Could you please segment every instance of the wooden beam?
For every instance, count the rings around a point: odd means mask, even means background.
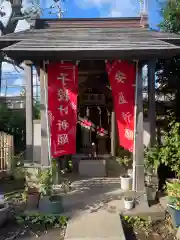
[[[40,68],[40,86],[41,106],[41,146],[41,164],[44,166],[48,166],[50,165],[49,152],[49,132],[48,121],[47,106],[47,102],[48,92],[47,94],[48,89],[47,87],[48,81],[48,77],[46,67],[46,66],[43,61]]]
[[[24,63],[27,65],[32,65],[34,63],[30,60],[24,60]]]
[[[136,59],[143,60],[152,59],[160,57],[161,59],[165,59],[177,56],[180,51],[180,49],[174,49],[176,48],[172,49],[154,49],[150,51],[146,51],[146,49],[140,49],[134,50],[130,49],[126,51],[122,50],[121,51],[117,50],[94,50],[96,49],[90,50],[79,50],[72,52],[74,51],[42,51],[34,50],[34,51],[30,49],[29,50],[23,49],[8,51],[7,54],[10,58],[17,59],[18,61],[22,61],[27,58],[32,60],[33,62],[38,61],[47,60],[54,61],[58,61],[63,59],[65,61],[71,61],[79,59],[84,60],[107,60],[105,59],[113,60],[118,59],[119,61],[119,57],[120,55],[122,60],[129,60]]]
[[[25,90],[26,108],[26,156],[25,160],[29,162],[33,162],[33,73],[32,66],[27,64],[24,66],[25,74],[25,83],[26,87]]]
[[[155,95],[155,76],[156,60],[154,59],[148,61],[148,117],[150,125],[150,147],[151,147],[155,144],[156,140],[156,112]]]

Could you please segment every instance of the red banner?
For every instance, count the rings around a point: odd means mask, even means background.
[[[70,63],[53,63],[48,65],[48,113],[49,117],[50,137],[51,153],[52,157],[57,157],[59,156],[72,154],[76,153],[76,134],[77,112],[77,104],[78,82],[78,71],[77,66]]]
[[[113,98],[117,124],[118,128],[119,141],[120,145],[131,152],[133,151],[134,141],[134,116],[135,94],[135,85],[136,73],[134,64],[131,64],[126,61],[120,61],[116,60],[118,61],[114,61],[111,63],[107,62],[106,67],[109,79],[111,85]]]

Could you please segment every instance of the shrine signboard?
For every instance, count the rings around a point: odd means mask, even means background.
[[[48,112],[49,120],[50,136],[51,156],[56,157],[64,155],[75,154],[76,152],[76,134],[77,112],[77,105],[78,83],[78,71],[77,67],[71,63],[53,63],[48,65]]]
[[[111,63],[109,62],[106,63],[106,67],[109,79],[111,85],[113,98],[117,124],[118,129],[119,141],[120,145],[131,152],[133,152],[134,142],[134,133],[135,113],[134,109],[135,103],[135,83],[136,73],[134,64],[131,64],[126,61],[120,61],[116,60]]]

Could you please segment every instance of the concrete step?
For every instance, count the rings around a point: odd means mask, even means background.
[[[125,240],[124,232],[119,214],[116,214],[110,213],[105,210],[99,210],[99,211],[91,213],[86,212],[82,215],[69,221],[67,227],[65,236],[65,240]]]
[[[156,204],[150,207],[146,201],[141,201],[141,202],[136,204],[134,208],[132,210],[128,211],[124,209],[124,203],[123,199],[119,199],[121,200],[115,200],[108,203],[108,211],[115,212],[120,214],[124,216],[137,216],[141,217],[150,221],[161,220],[165,219],[165,212],[161,206],[160,204]]]

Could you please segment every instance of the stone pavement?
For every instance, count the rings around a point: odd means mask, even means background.
[[[63,196],[63,207],[65,212],[71,212],[73,213],[78,211],[82,212],[82,211],[102,208],[104,205],[113,200],[121,198],[124,196],[124,192],[120,187],[120,178],[90,178],[88,179],[84,179],[75,181],[72,183],[73,191],[70,192]],[[72,213],[71,216],[69,217],[72,217]]]
[[[65,240],[103,240],[107,239],[116,240],[125,240],[124,233],[122,226],[119,213],[111,213],[107,208],[109,202],[113,200],[121,198],[125,194],[120,188],[120,178],[91,178],[73,182],[72,184],[74,191],[64,196],[63,200],[64,204],[64,208],[68,217],[70,217],[66,231]]]
[[[72,182],[72,185],[74,189],[71,193],[68,194],[63,197],[63,203],[66,214],[70,219],[68,222],[67,231],[66,230],[65,240],[101,240],[105,239],[118,240],[125,239],[124,233],[121,222],[120,214],[146,217],[149,219],[151,216],[151,220],[159,220],[165,218],[165,214],[163,210],[160,205],[155,205],[149,208],[147,203],[138,205],[132,211],[126,212],[124,210],[124,205],[123,198],[126,193],[120,187],[120,178],[92,178]]]
[[[101,210],[96,211],[98,212],[85,213],[74,220],[73,219],[68,222],[67,230],[66,231],[65,240],[118,240],[125,240],[124,232],[122,226],[119,214],[111,213],[103,209]]]

